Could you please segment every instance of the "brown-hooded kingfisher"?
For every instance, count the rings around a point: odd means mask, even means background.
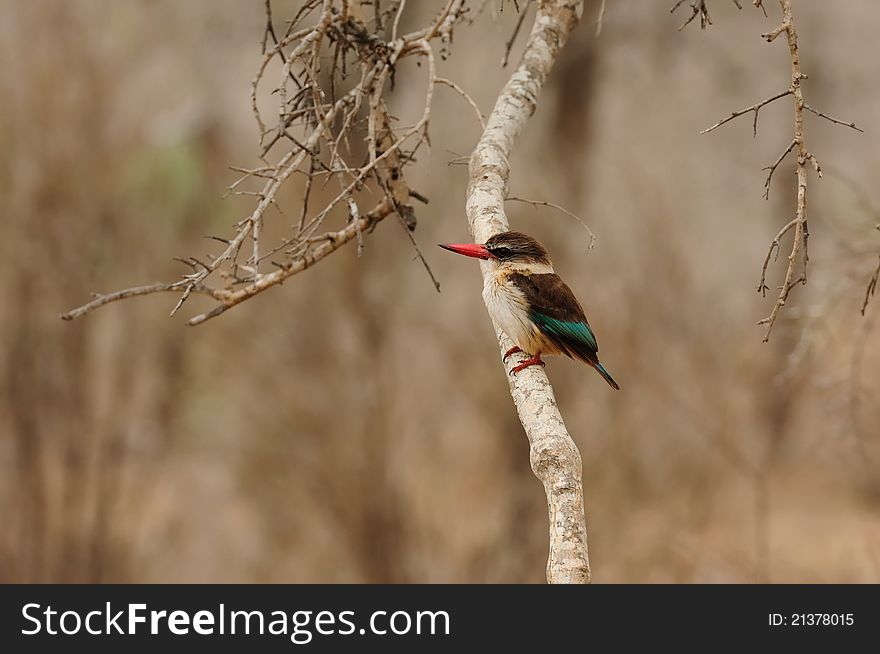
[[[567,284],[555,273],[547,251],[538,241],[527,235],[512,230],[491,236],[484,244],[440,244],[442,248],[467,256],[489,261],[492,270],[486,278],[483,295],[492,318],[515,344],[504,356],[503,361],[516,352],[525,352],[530,357],[510,370],[513,375],[532,365],[544,365],[541,354],[562,354],[589,364],[616,390],[619,386],[599,361],[597,341],[580,304]]]

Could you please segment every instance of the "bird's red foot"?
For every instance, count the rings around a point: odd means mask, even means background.
[[[519,352],[523,352],[519,346],[515,346],[511,348],[503,355],[502,361],[504,362],[512,355]]]
[[[514,375],[518,373],[522,370],[530,366],[536,365],[545,366],[545,362],[541,361],[540,354],[537,354],[512,368],[510,372],[511,375]]]

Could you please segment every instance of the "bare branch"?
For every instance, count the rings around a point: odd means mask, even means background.
[[[588,234],[589,238],[587,250],[591,251],[594,247],[596,239],[595,235],[586,222],[572,212],[557,204],[548,201],[527,199],[509,196],[505,199],[508,201],[515,201],[530,204],[535,207],[543,206],[552,208],[565,214],[572,218],[581,224]]]
[[[818,116],[823,118],[833,123],[851,128],[856,131],[864,133],[864,130],[860,128],[853,122],[846,122],[830,116],[816,109],[805,103],[804,108]]]
[[[798,283],[806,285],[807,281],[808,248],[808,232],[806,205],[807,175],[807,162],[812,162],[821,176],[821,172],[815,159],[807,149],[805,143],[803,113],[804,102],[801,83],[805,76],[801,70],[797,38],[791,4],[791,0],[779,0],[783,18],[779,27],[763,37],[769,42],[785,31],[791,60],[791,88],[794,99],[794,116],[795,122],[793,146],[797,156],[797,194],[795,231],[784,280],[774,305],[768,317],[758,323],[767,325],[764,342],[768,341],[779,312],[785,304],[790,293]],[[795,268],[799,258],[802,262],[803,272],[795,278]],[[777,162],[768,175],[765,192],[769,194],[770,177],[778,164]]]
[[[761,108],[783,97],[785,97],[793,93],[792,89],[787,89],[756,104],[741,110],[732,112],[729,116],[721,120],[712,126],[701,131],[700,134],[705,134],[710,132],[738,117],[750,112],[754,112],[753,127],[753,136],[756,136],[757,130],[758,113]]]
[[[465,0],[447,0],[424,28],[402,36],[397,35],[406,4],[404,0],[383,10],[374,3],[374,25],[367,25],[361,6],[346,0],[304,0],[283,33],[275,27],[270,0],[264,0],[265,20],[261,59],[250,90],[252,112],[258,129],[259,154],[262,166],[232,168],[243,175],[229,186],[226,194],[254,198],[256,205],[250,214],[236,223],[230,237],[212,236],[224,247],[197,265],[189,257],[185,261],[192,269],[174,284],[138,287],[138,294],[174,290],[181,294],[171,312],[173,316],[193,293],[205,294],[205,284],[214,274],[235,282],[236,290],[218,290],[209,294],[221,305],[190,320],[197,325],[319,261],[353,239],[361,252],[366,234],[389,213],[396,212],[409,233],[416,228],[416,218],[404,172],[420,145],[429,142],[429,125],[435,85],[447,84],[468,101],[482,120],[475,103],[456,83],[437,77],[431,40],[450,42],[454,26],[465,17]],[[385,98],[396,69],[407,59],[427,62],[423,117],[409,129],[393,130]],[[298,220],[278,243],[269,242],[266,235],[278,232],[267,228],[269,206],[279,209],[280,190],[298,174],[306,178]],[[275,58],[282,63],[270,94],[278,103],[274,121],[259,106]],[[310,205],[317,178],[320,184],[337,183],[340,192],[316,212]],[[367,141],[369,156],[367,162],[353,159],[352,139]],[[386,197],[371,211],[365,213],[358,204],[378,193]],[[263,272],[261,263],[281,253],[272,273]],[[392,41],[383,41],[383,18],[391,22]],[[347,222],[320,235],[330,220]],[[112,296],[114,300],[132,296],[125,290]],[[238,256],[250,245],[245,262]],[[107,302],[90,302],[92,309]],[[70,319],[86,312],[70,312]],[[308,18],[314,24],[301,27]]]
[[[772,177],[775,171],[788,154],[797,146],[797,140],[792,140],[788,146],[773,164],[762,169],[769,171],[765,181],[764,199],[769,199],[769,194]]]
[[[677,30],[682,31],[688,25],[699,15],[701,20],[701,29],[706,29],[712,22],[706,2],[706,0],[693,0],[690,4],[691,14]],[[684,4],[685,0],[677,0],[670,9],[670,13],[674,13],[680,6]],[[732,0],[737,9],[742,9],[739,0]]]
[[[110,303],[134,297],[163,292],[180,292],[185,282],[179,281],[172,283],[157,283],[129,288],[106,294],[94,294],[94,299],[90,302],[60,315],[62,320],[70,321],[83,316],[98,308]],[[196,284],[191,292],[206,295],[218,300],[222,300],[226,292],[200,284]]]
[[[407,224],[403,218],[398,212],[397,214],[400,222],[416,253],[416,257],[420,260],[424,268],[438,293],[441,291],[440,284],[419,246],[414,236],[412,231],[408,228]]]
[[[600,6],[596,21],[595,38],[600,38],[604,25],[605,18],[606,12],[606,0],[601,0]]]
[[[524,19],[528,9],[532,2],[532,0],[528,0],[525,7],[521,11],[517,6],[516,10],[519,12],[519,16],[513,32],[510,38],[505,45],[505,51],[502,59],[501,66],[506,67],[509,61],[509,56],[524,21]]]
[[[520,63],[503,89],[487,122],[487,126],[471,156],[466,206],[470,230],[476,242],[483,242],[492,235],[509,229],[504,204],[509,175],[509,156],[517,139],[533,112],[542,87],[568,36],[582,15],[583,3],[569,0],[544,0],[538,4],[537,14]],[[550,521],[550,551],[547,569],[547,580],[552,583],[586,583],[591,580],[584,513],[580,455],[566,428],[555,401],[552,388],[542,368],[534,365],[515,376],[507,376],[511,394],[530,443],[530,457],[534,473],[543,483],[547,497]],[[511,348],[513,344],[496,324],[496,333],[502,354]]]
[[[406,0],[401,0],[394,18],[392,32],[392,42],[397,40],[399,22],[405,8],[406,4]]]
[[[712,24],[711,18],[704,0],[697,0],[691,3],[692,14],[684,21],[678,29],[680,32],[699,15],[701,20],[701,29],[706,29],[707,26]],[[670,11],[670,13],[674,12],[680,6],[683,4],[684,0],[677,0]]]
[[[261,275],[258,280],[231,292],[224,292],[219,298],[223,303],[211,311],[195,316],[188,321],[189,326],[197,326],[212,318],[270,288],[281,283],[290,277],[307,269],[356,238],[358,231],[366,231],[375,224],[392,213],[393,208],[387,200],[383,200],[379,205],[370,212],[340,230],[312,237],[308,245],[319,244],[314,249],[309,249],[291,263],[278,265],[278,269],[271,273]]]
[[[483,131],[486,127],[484,118],[478,106],[471,96],[464,91],[458,84],[453,81],[446,78],[438,77],[434,81],[439,84],[443,84],[452,88],[471,106]]]
[[[773,257],[775,262],[778,258],[779,249],[782,237],[797,224],[797,220],[793,219],[781,229],[771,243],[762,268],[761,278],[758,284],[757,291],[766,297],[766,291],[770,290],[766,283],[766,276],[771,257]]]
[[[771,255],[778,254],[781,238],[790,231],[794,231],[786,272],[775,303],[768,317],[758,323],[767,327],[763,341],[768,341],[776,320],[790,293],[796,285],[807,283],[808,247],[809,233],[806,208],[807,166],[812,166],[818,176],[822,177],[822,169],[815,155],[806,148],[803,115],[805,109],[833,123],[843,125],[862,132],[854,123],[838,120],[806,104],[803,97],[802,80],[807,78],[801,69],[797,36],[790,0],[779,0],[783,21],[775,28],[761,36],[770,43],[785,33],[791,62],[790,88],[742,110],[737,111],[700,133],[708,133],[739,116],[753,112],[753,137],[757,132],[758,114],[761,108],[781,98],[792,95],[794,108],[794,135],[789,144],[773,164],[762,169],[768,171],[764,186],[764,198],[768,199],[773,175],[788,155],[793,152],[796,158],[797,194],[795,219],[784,226],[772,242],[763,266],[758,291],[763,294],[767,291],[766,276]],[[691,5],[695,13],[706,10],[702,1]],[[753,0],[753,5],[767,13],[761,0]],[[803,270],[795,275],[795,268],[799,261]],[[673,7],[672,12],[682,4],[683,0],[679,0]]]
[[[789,27],[791,26],[790,15],[790,11],[788,17],[785,17],[785,9],[783,9],[784,15],[783,22],[775,28],[769,32],[761,35],[767,42],[773,42],[780,34],[784,32],[788,33]]]

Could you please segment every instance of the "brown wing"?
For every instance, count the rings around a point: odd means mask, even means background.
[[[529,306],[530,317],[540,331],[567,355],[590,362],[597,362],[598,347],[595,336],[578,301],[571,290],[559,276],[553,273],[526,275],[515,273],[509,278],[525,296]]]

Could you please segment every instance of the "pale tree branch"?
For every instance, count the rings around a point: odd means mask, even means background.
[[[157,283],[129,288],[106,294],[93,294],[94,300],[76,309],[63,313],[60,318],[67,321],[73,320],[107,304],[129,298],[163,292],[181,292],[182,286],[181,282],[173,283]],[[202,285],[196,285],[192,292],[208,296],[221,301],[224,292],[219,289],[215,289]]]
[[[510,153],[529,118],[534,112],[537,100],[546,79],[569,35],[582,16],[583,0],[539,0],[535,20],[520,63],[499,96],[482,135],[470,159],[466,207],[470,230],[476,242],[485,242],[491,235],[509,230],[504,205],[508,187]],[[530,444],[530,458],[533,471],[544,486],[548,502],[550,542],[546,579],[551,583],[589,583],[591,575],[588,553],[582,484],[582,464],[580,454],[566,428],[556,403],[552,388],[542,368],[533,365],[515,376],[508,376],[511,394]],[[512,341],[495,325],[501,353],[512,347]],[[482,271],[485,281],[489,268],[483,264]]]
[[[278,270],[262,275],[259,279],[236,290],[223,292],[218,298],[222,303],[210,311],[195,316],[188,321],[189,325],[196,326],[212,318],[266,290],[281,283],[290,277],[307,269],[348,243],[357,238],[358,234],[368,230],[394,210],[392,204],[384,198],[375,209],[350,223],[343,229],[310,237],[307,251],[297,256],[294,261],[287,263],[275,263]]]
[[[595,29],[595,37],[598,38],[600,37],[603,29],[607,9],[606,4],[606,0],[601,0],[600,8],[597,15]]]

